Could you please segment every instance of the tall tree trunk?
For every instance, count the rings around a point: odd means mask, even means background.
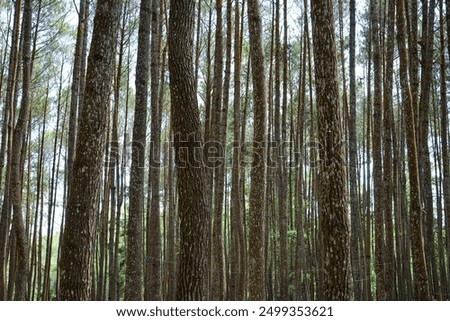
[[[356,125],[356,37],[356,0],[350,0],[350,28],[349,61],[350,82],[349,83],[350,88],[349,97],[349,122],[348,126],[349,144],[349,177],[350,183],[351,237],[351,253],[353,280],[354,300],[363,300],[362,291],[362,270],[360,242],[361,230],[360,221],[359,200],[357,186],[357,148]]]
[[[376,300],[385,300],[385,267],[384,263],[385,253],[384,227],[383,186],[382,142],[382,133],[378,124],[382,124],[382,75],[380,33],[378,10],[379,12],[379,4],[378,0],[372,0],[370,5],[371,25],[371,38],[373,49],[372,55],[374,70],[374,78],[373,123],[377,125],[373,127],[372,139],[373,153],[373,158],[374,204],[374,209],[375,225],[374,229],[375,235],[375,263],[376,285]]]
[[[220,162],[208,164],[208,168],[211,164],[214,172],[213,189],[213,216],[211,254],[211,300],[223,300],[226,289],[224,270],[224,253],[222,233],[224,185],[224,147],[221,143],[222,112],[223,102],[223,19],[223,4],[222,0],[216,0],[216,13],[217,17],[215,35],[214,77],[213,87],[212,110],[212,133],[213,143],[218,145],[218,156],[221,158]]]
[[[53,148],[53,155],[51,172],[49,182],[49,193],[47,230],[47,235],[45,257],[43,288],[42,300],[46,301],[50,300],[51,281],[50,274],[52,259],[52,248],[54,236],[54,225],[55,217],[54,213],[56,206],[56,198],[55,193],[57,190],[58,185],[57,174],[57,170],[61,157],[60,149],[62,148],[61,141],[64,131],[63,129],[65,124],[66,117],[62,115],[63,99],[63,84],[64,62],[62,60],[60,72],[57,105],[56,127]],[[60,144],[58,149],[58,140]]]
[[[393,78],[394,74],[393,70],[394,62],[395,16],[395,4],[394,0],[389,0],[388,8],[387,27],[387,42],[385,47],[387,48],[385,66],[386,70],[384,84],[383,131],[384,129],[383,142],[384,156],[383,161],[384,165],[383,182],[384,189],[383,191],[384,195],[383,200],[384,204],[385,224],[385,288],[386,294],[385,299],[391,301],[397,298],[396,293],[395,270],[395,260],[393,214],[392,202],[393,200],[393,181],[392,177],[393,165],[393,161],[392,157],[393,151],[392,143],[394,122],[393,117]]]
[[[160,219],[160,166],[161,150],[160,146],[161,142],[161,113],[160,86],[164,85],[159,80],[164,78],[160,76],[161,70],[161,37],[160,33],[162,21],[160,7],[160,0],[153,0],[152,5],[151,67],[151,129],[150,154],[149,180],[151,195],[148,199],[149,204],[147,210],[147,251],[145,296],[146,300],[153,300],[157,301],[161,300],[161,242]]]
[[[240,196],[239,192],[240,170],[240,151],[241,141],[240,137],[241,119],[241,73],[242,69],[241,60],[242,56],[241,52],[240,33],[240,5],[238,0],[235,3],[234,57],[234,90],[233,113],[234,120],[233,125],[233,153],[231,185],[231,246],[229,298],[232,300],[243,300],[240,289],[244,285],[239,283],[241,273],[243,273],[241,262],[242,259],[241,238],[243,238],[243,225]]]
[[[448,121],[447,98],[447,92],[445,87],[446,83],[446,71],[444,34],[442,30],[441,39],[441,105],[441,127],[442,153],[442,158],[443,184],[444,206],[444,213],[446,225],[447,247],[447,259],[450,258],[450,223],[449,225],[450,219],[450,157],[448,143]],[[450,1],[447,0],[446,4],[447,12],[447,31],[450,31],[450,17],[449,15],[450,9],[449,5]],[[447,265],[447,281],[450,282],[450,270]],[[450,54],[450,39],[447,48]],[[441,31],[444,27],[442,24]]]
[[[320,155],[319,201],[320,232],[324,259],[324,273],[323,300],[350,300],[349,277],[350,257],[349,230],[347,212],[346,172],[343,151],[343,139],[338,87],[337,64],[333,10],[333,4],[331,0],[312,1],[313,35],[317,99]]]
[[[89,2],[85,0],[80,0],[78,11],[78,23],[74,57],[72,74],[71,93],[70,108],[68,137],[67,158],[67,184],[71,184],[73,169],[73,164],[75,156],[75,149],[77,133],[77,127],[79,112],[80,112],[79,107],[80,96],[82,95],[80,85],[85,75],[81,73],[83,62],[83,43],[85,38],[87,38],[87,34],[88,10]]]
[[[400,76],[403,105],[405,113],[407,150],[408,154],[408,165],[410,184],[410,223],[411,233],[412,261],[415,283],[415,292],[414,297],[418,300],[430,300],[428,275],[425,259],[422,229],[422,212],[418,162],[415,131],[414,107],[412,101],[411,92],[408,80],[407,68],[408,64],[408,54],[406,50],[405,37],[404,0],[397,0],[397,41],[399,49],[400,61]]]
[[[83,108],[80,118],[80,128],[76,146],[76,154],[73,169],[73,178],[70,183],[70,191],[67,205],[66,222],[62,243],[60,267],[61,273],[60,300],[89,300],[92,284],[91,275],[91,269],[93,261],[93,245],[95,237],[95,222],[100,186],[104,148],[98,148],[104,145],[107,112],[110,102],[110,96],[114,72],[115,46],[119,25],[122,1],[114,0],[99,0],[97,4],[92,41],[89,57]]]
[[[31,83],[31,44],[32,22],[32,0],[26,0],[24,3],[23,26],[23,51],[22,55],[23,63],[23,67],[22,100],[17,122],[14,129],[12,141],[11,170],[11,204],[13,211],[13,225],[16,238],[16,245],[18,265],[17,276],[15,283],[15,300],[23,300],[27,299],[28,291],[27,287],[28,263],[28,237],[26,233],[24,221],[22,215],[22,175],[23,171],[22,158],[26,149],[26,140],[30,109]]]
[[[143,228],[142,224],[143,220],[144,200],[144,173],[146,136],[147,130],[147,107],[149,71],[150,38],[151,30],[151,0],[141,0],[139,24],[138,49],[136,69],[136,101],[134,119],[132,147],[132,158],[130,182],[130,204],[127,237],[127,264],[125,300],[142,300],[142,296],[143,240]]]
[[[208,244],[210,235],[207,222],[211,219],[205,194],[205,175],[204,168],[198,160],[202,160],[202,152],[200,148],[202,141],[200,119],[194,81],[193,58],[194,31],[195,21],[195,0],[170,0],[171,9],[169,20],[169,35],[168,33],[170,85],[173,128],[175,140],[180,226],[180,258],[177,288],[177,300],[208,300],[208,289],[206,288],[208,275]]]
[[[428,145],[429,143],[429,121],[431,89],[433,79],[434,45],[434,36],[435,0],[431,0],[428,5],[428,1],[424,1],[422,8],[423,12],[422,33],[423,45],[421,78],[420,85],[420,94],[418,120],[418,152],[419,162],[421,165],[419,169],[420,173],[421,189],[424,207],[424,230],[426,258],[428,275],[429,275],[430,289],[433,293],[438,293],[437,267],[435,256],[434,221],[433,200],[430,153]]]
[[[118,236],[120,228],[120,202],[119,198],[120,190],[120,159],[119,136],[119,119],[120,91],[123,69],[125,49],[125,27],[127,16],[125,12],[127,9],[127,2],[124,6],[124,11],[122,15],[117,56],[117,63],[114,82],[114,102],[112,118],[112,128],[109,161],[109,169],[110,189],[109,187],[111,206],[110,204],[109,231],[109,240],[108,249],[109,253],[108,274],[108,301],[115,301],[119,299],[119,290],[118,286],[119,270],[116,249],[120,241]]]
[[[249,300],[265,300],[265,243],[264,239],[265,231],[265,220],[266,214],[265,207],[266,155],[265,141],[266,129],[266,82],[263,39],[262,38],[262,22],[260,12],[259,0],[248,0],[248,9],[250,41],[250,51],[253,88],[254,111],[253,156],[251,171],[250,207],[249,226],[249,246],[248,250],[251,255],[249,262]]]
[[[11,218],[11,203],[10,194],[12,155],[11,147],[14,123],[14,113],[16,105],[16,84],[19,71],[19,40],[22,5],[22,1],[18,0],[15,4],[14,12],[12,36],[8,70],[8,75],[4,110],[5,110],[3,123],[2,138],[2,146],[7,152],[7,163],[5,175],[5,184],[0,222],[0,299],[6,299],[7,289],[7,283],[6,270],[8,251],[7,252],[8,237]]]

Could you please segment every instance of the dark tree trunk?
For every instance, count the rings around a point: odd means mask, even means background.
[[[349,222],[347,216],[347,203],[345,159],[343,152],[343,138],[339,98],[333,10],[333,4],[331,0],[312,1],[314,57],[315,65],[319,134],[318,134],[320,150],[319,205],[320,231],[324,261],[324,280],[322,297],[326,300],[350,300],[349,278],[350,266]]]
[[[262,22],[260,12],[259,0],[248,0],[248,9],[250,41],[250,51],[253,88],[254,111],[253,158],[251,170],[250,208],[249,225],[249,245],[248,249],[251,254],[251,258],[249,261],[249,300],[263,300],[266,298],[265,269],[266,256],[265,249],[265,222],[266,216],[265,205],[266,201],[265,197],[266,183],[266,150],[265,146],[266,124],[266,105],[267,107],[264,49],[262,35]]]
[[[116,0],[99,0],[97,4],[92,41],[88,62],[83,108],[80,118],[80,128],[76,146],[76,154],[73,169],[73,178],[70,183],[70,191],[67,205],[66,222],[62,243],[60,266],[61,273],[60,300],[90,300],[92,281],[93,245],[95,237],[95,219],[97,215],[98,197],[99,197],[104,148],[100,147],[104,145],[107,113],[110,102],[110,96],[114,74],[115,45],[119,26],[122,1]]]
[[[162,101],[159,96],[160,94],[160,80],[165,78],[160,77],[161,69],[161,37],[160,33],[161,29],[161,21],[160,0],[153,0],[152,5],[151,67],[151,132],[149,168],[149,181],[151,194],[148,199],[147,216],[147,251],[145,296],[146,300],[153,300],[157,301],[161,300],[161,242],[160,219],[160,169],[161,147],[161,115]]]
[[[404,0],[397,0],[397,41],[399,49],[400,61],[400,76],[401,88],[405,117],[408,167],[410,182],[410,221],[411,235],[412,261],[415,283],[415,291],[414,298],[417,300],[430,300],[428,275],[424,251],[422,228],[422,211],[421,200],[418,162],[416,142],[416,128],[414,114],[414,107],[407,73],[408,55],[406,50],[405,37]]]
[[[208,289],[206,288],[208,275],[208,242],[210,235],[208,222],[210,218],[205,192],[205,174],[202,162],[202,151],[200,147],[202,143],[200,119],[194,81],[193,58],[194,31],[195,21],[195,0],[170,0],[171,9],[169,20],[169,36],[168,34],[170,85],[173,128],[175,140],[177,175],[177,184],[179,199],[180,239],[180,255],[177,290],[177,300],[208,300]]]
[[[349,146],[349,170],[351,221],[351,253],[353,280],[354,300],[363,300],[363,295],[362,269],[363,265],[361,261],[362,253],[360,246],[361,228],[359,201],[357,185],[357,147],[356,124],[356,52],[356,0],[350,0],[350,26],[349,65],[350,79],[349,83],[350,87],[349,98],[349,122],[348,126]]]

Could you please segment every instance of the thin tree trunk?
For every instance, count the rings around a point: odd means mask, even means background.
[[[411,95],[407,72],[408,56],[406,49],[405,41],[404,4],[404,0],[397,0],[397,41],[399,49],[400,61],[400,76],[403,105],[405,112],[405,117],[407,136],[408,167],[410,182],[410,221],[411,233],[412,261],[415,283],[415,292],[414,297],[418,300],[429,300],[430,298],[428,277],[424,251],[423,237],[422,232],[422,210],[420,192],[420,187],[418,163],[416,143],[415,130],[414,108]]]
[[[241,175],[240,167],[241,157],[240,153],[241,141],[240,137],[241,121],[241,75],[242,71],[241,58],[242,60],[240,37],[241,32],[240,27],[240,6],[239,1],[235,1],[235,25],[234,36],[235,40],[234,47],[234,90],[233,113],[234,118],[233,127],[233,158],[232,167],[231,190],[231,252],[230,275],[230,291],[229,296],[231,300],[243,300],[244,291],[242,291],[244,284],[239,283],[241,274],[245,273],[242,268],[242,260],[245,260],[242,247],[243,231],[242,209],[239,190],[240,175]]]
[[[147,123],[147,109],[149,70],[150,38],[151,30],[151,0],[141,0],[139,24],[138,49],[136,69],[136,100],[134,118],[132,146],[132,159],[130,181],[130,204],[127,237],[127,264],[125,300],[142,300],[143,236],[144,186],[144,171],[146,143]]]
[[[374,126],[372,136],[373,158],[374,165],[373,168],[374,194],[374,209],[375,225],[374,229],[375,235],[375,260],[376,288],[376,300],[385,300],[385,266],[384,262],[385,254],[384,210],[383,206],[384,202],[383,197],[383,175],[382,152],[382,132],[378,126]],[[374,80],[373,123],[382,125],[382,75],[380,35],[379,19],[378,14],[379,8],[379,4],[378,0],[372,0],[370,5],[371,25],[371,38],[373,49],[372,55],[374,70]]]
[[[223,5],[222,0],[216,0],[216,13],[217,19],[216,23],[215,38],[214,75],[212,101],[213,105],[212,114],[212,133],[213,143],[218,145],[218,155],[221,160],[216,163],[208,163],[208,167],[212,166],[214,174],[213,187],[213,216],[211,254],[211,300],[223,300],[226,291],[224,263],[224,253],[222,232],[224,185],[224,147],[221,143],[223,96],[223,30],[223,20],[222,13]]]
[[[386,292],[385,299],[391,301],[397,298],[396,292],[397,290],[395,275],[396,270],[395,263],[394,234],[392,201],[394,196],[393,191],[393,184],[392,173],[393,167],[392,153],[393,116],[393,84],[394,48],[395,26],[395,4],[394,0],[390,0],[388,5],[387,30],[387,42],[385,47],[387,48],[385,65],[386,71],[384,83],[383,131],[384,129],[383,142],[384,156],[383,160],[384,170],[383,177],[384,195],[383,200],[384,204],[385,224],[385,288]]]
[[[15,4],[11,45],[6,93],[4,125],[2,133],[2,148],[5,148],[7,152],[7,165],[5,175],[5,184],[2,209],[0,223],[0,299],[6,299],[7,291],[7,282],[6,271],[8,251],[7,250],[9,229],[11,218],[11,195],[10,191],[11,177],[12,138],[14,123],[14,114],[16,103],[15,97],[16,87],[16,81],[18,73],[19,57],[19,44],[20,22],[22,1],[18,0]]]
[[[22,215],[22,176],[23,170],[22,163],[23,151],[26,150],[26,144],[23,143],[27,134],[27,129],[29,117],[31,89],[31,50],[32,16],[32,0],[26,0],[24,3],[23,28],[23,51],[22,55],[23,63],[23,69],[22,100],[18,118],[13,135],[11,162],[11,203],[13,211],[13,225],[16,236],[17,255],[18,263],[17,277],[15,281],[15,300],[26,300],[28,293],[27,285],[28,265],[28,241],[25,229],[25,224]]]
[[[349,168],[351,219],[351,253],[354,296],[354,300],[363,300],[363,291],[361,255],[360,244],[359,239],[361,235],[359,204],[359,200],[357,188],[357,148],[356,125],[356,49],[356,0],[350,0],[350,33],[349,56],[350,87],[349,102],[349,122],[348,126],[349,144]]]
[[[445,47],[444,25],[442,20],[441,29],[441,60],[440,64],[441,74],[441,127],[440,125],[441,130],[442,158],[443,185],[444,207],[444,215],[446,224],[447,250],[447,258],[450,258],[450,237],[449,239],[450,231],[450,157],[448,143],[448,116],[447,105],[446,74]],[[449,10],[449,1],[447,1],[447,30],[450,30],[450,17],[448,16]],[[447,282],[450,282],[450,270],[447,265]],[[447,48],[450,54],[450,41]],[[441,16],[443,16],[443,10],[441,4]]]
[[[72,76],[71,91],[70,110],[69,123],[67,157],[67,184],[70,184],[72,178],[73,164],[75,156],[75,149],[77,133],[77,127],[79,111],[79,107],[78,105],[81,93],[80,86],[81,78],[83,78],[85,74],[81,74],[81,70],[83,55],[83,42],[85,37],[87,37],[87,23],[88,17],[87,15],[89,3],[85,0],[80,0],[78,11],[78,22],[77,33],[73,66]]]
[[[157,301],[161,300],[161,242],[160,219],[160,166],[161,150],[160,146],[161,142],[161,101],[159,96],[162,76],[160,76],[161,70],[164,71],[161,67],[161,37],[160,33],[162,21],[160,7],[160,0],[153,0],[152,5],[151,52],[151,135],[149,159],[150,163],[149,172],[149,184],[151,184],[151,195],[148,199],[149,204],[147,214],[147,251],[145,296],[146,300],[153,300]]]
[[[418,120],[418,154],[420,166],[419,170],[424,208],[424,241],[427,261],[427,269],[429,277],[430,289],[433,293],[438,293],[437,264],[436,266],[435,251],[433,199],[430,152],[428,147],[429,139],[429,118],[431,87],[433,79],[434,41],[435,0],[431,0],[428,5],[428,1],[424,1],[422,9],[423,13],[422,30],[422,39],[424,39],[424,44],[422,56],[422,65],[420,87],[420,94]]]
[[[62,88],[63,86],[63,82],[64,60],[61,64],[57,104],[57,111],[55,132],[55,136],[53,146],[53,155],[49,186],[49,194],[47,228],[47,234],[45,258],[42,301],[48,301],[52,298],[50,297],[51,283],[50,277],[52,258],[52,249],[54,234],[54,222],[55,218],[54,211],[56,207],[56,198],[55,193],[58,187],[57,170],[61,157],[60,151],[58,150],[58,140],[61,142],[66,117],[61,115],[63,103],[62,98],[63,92]],[[61,118],[63,119],[61,124]],[[61,149],[61,143],[59,149]]]

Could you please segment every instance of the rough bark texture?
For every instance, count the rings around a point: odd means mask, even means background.
[[[170,86],[173,128],[175,143],[177,174],[177,185],[179,198],[180,243],[179,266],[177,289],[177,300],[203,300],[208,299],[208,290],[205,286],[208,276],[207,263],[208,255],[207,251],[208,247],[209,232],[207,223],[210,217],[204,192],[205,191],[204,168],[198,160],[202,160],[201,143],[201,130],[197,98],[194,82],[193,57],[195,0],[170,0],[169,34],[168,38],[169,46],[169,60]]]
[[[253,88],[254,122],[253,145],[253,159],[251,171],[250,209],[249,226],[249,253],[252,253],[249,257],[249,300],[265,300],[265,295],[265,223],[266,217],[265,207],[266,201],[265,197],[266,183],[266,150],[265,146],[266,124],[266,83],[265,72],[264,49],[262,38],[262,24],[258,0],[248,0],[248,12],[250,39],[250,51]]]
[[[32,21],[32,0],[26,0],[24,3],[23,26],[22,34],[23,36],[23,50],[22,54],[23,64],[23,68],[22,99],[17,122],[13,132],[11,158],[11,204],[13,212],[13,224],[16,240],[16,248],[17,270],[15,282],[15,300],[23,300],[27,299],[28,289],[27,291],[28,267],[28,238],[25,227],[22,210],[22,186],[23,164],[22,160],[26,149],[26,138],[28,129],[31,89],[31,43]]]
[[[80,0],[79,6],[77,34],[76,41],[72,75],[71,94],[69,113],[69,128],[68,135],[67,158],[67,183],[71,182],[72,176],[73,165],[75,154],[76,135],[77,135],[78,104],[80,96],[80,87],[81,79],[85,75],[81,75],[83,52],[83,41],[86,36],[87,30],[86,31],[87,21],[87,7],[89,4],[84,0]]]
[[[213,206],[214,210],[213,215],[211,257],[211,300],[223,300],[226,288],[224,269],[224,249],[222,231],[224,192],[224,164],[222,160],[222,164],[218,164],[214,167],[213,198]],[[223,87],[223,19],[223,4],[222,0],[216,0],[216,11],[217,19],[216,23],[215,42],[214,74],[212,106],[213,110],[212,120],[213,140],[223,147],[225,146],[222,142],[222,127],[223,120],[222,109],[227,107],[223,105],[223,96],[224,92]],[[223,155],[220,155],[223,161]]]
[[[245,296],[245,255],[246,247],[244,237],[244,224],[242,207],[239,184],[241,175],[240,164],[241,160],[240,149],[241,138],[240,134],[241,126],[241,74],[242,68],[241,61],[242,57],[241,50],[241,42],[240,15],[241,9],[238,0],[235,3],[235,25],[234,36],[235,40],[234,47],[234,90],[233,113],[234,117],[233,130],[234,143],[236,144],[233,150],[233,160],[231,184],[231,219],[232,247],[233,251],[231,253],[230,289],[229,298],[237,300],[244,300]]]
[[[353,280],[354,300],[362,300],[362,268],[360,243],[361,231],[359,201],[357,186],[357,147],[356,124],[356,53],[356,0],[350,0],[350,28],[349,61],[350,83],[349,102],[349,123],[348,127],[349,145],[349,170],[350,190],[351,222],[351,253]]]
[[[150,156],[149,177],[149,184],[151,184],[151,194],[148,201],[147,222],[147,248],[146,271],[145,300],[161,301],[161,243],[160,220],[160,164],[161,150],[160,146],[161,136],[161,107],[159,94],[160,90],[160,80],[165,78],[160,77],[161,65],[161,37],[160,33],[161,25],[161,21],[160,0],[152,0],[151,50],[151,136],[149,156]]]
[[[115,46],[119,24],[122,1],[116,0],[99,0],[97,4],[91,48],[88,61],[88,69],[84,99],[84,107],[81,114],[79,135],[76,146],[76,153],[73,170],[73,178],[67,205],[66,220],[62,244],[60,267],[61,271],[60,300],[90,300],[92,280],[93,245],[95,237],[95,224],[100,186],[104,148],[98,148],[104,144],[107,111],[110,104],[111,85],[114,75]]]
[[[378,18],[379,5],[377,0],[372,0],[370,5],[371,25],[371,38],[373,51],[372,54],[374,78],[373,122],[375,125],[372,129],[373,163],[374,202],[375,238],[375,266],[374,266],[376,277],[376,300],[385,300],[385,271],[384,260],[385,256],[384,225],[383,175],[382,152],[382,129],[378,125],[382,125],[382,76],[381,53],[380,37],[379,16]]]
[[[443,98],[441,109],[441,128],[443,172],[443,183],[444,203],[444,207],[446,226],[446,236],[450,235],[450,163],[450,157],[448,141],[448,119],[447,100]],[[447,13],[447,17],[446,21],[447,31],[450,31],[450,1],[448,0],[446,2]],[[445,53],[443,48],[441,53],[442,57],[442,74],[445,74]],[[450,256],[450,237],[447,237],[447,260]],[[450,38],[447,37],[448,44],[447,49],[450,54]],[[450,270],[447,266],[447,278],[450,282]],[[447,93],[445,91],[441,94],[446,97]],[[444,49],[444,40],[442,40],[442,46]],[[445,78],[441,81],[445,83]]]
[[[393,82],[394,72],[393,72],[395,29],[395,4],[394,0],[389,0],[387,27],[387,31],[386,71],[384,83],[384,97],[383,128],[384,129],[383,142],[384,156],[383,160],[384,166],[383,180],[384,190],[384,198],[385,232],[385,287],[386,293],[385,300],[396,300],[395,260],[393,214],[393,209],[392,205],[393,197],[393,141],[393,130],[394,126],[393,117]]]
[[[10,213],[11,209],[10,191],[11,163],[11,146],[12,140],[11,138],[14,124],[15,96],[17,75],[18,71],[20,22],[21,14],[21,1],[16,1],[14,12],[12,37],[8,70],[9,70],[7,83],[5,105],[5,116],[2,131],[2,147],[6,150],[8,145],[7,162],[7,166],[5,174],[5,184],[0,222],[0,300],[6,299],[7,286],[6,265],[8,253],[7,249],[8,239],[8,232],[11,219]],[[3,161],[0,165],[3,166]]]
[[[141,0],[139,24],[138,47],[136,70],[136,101],[134,119],[132,147],[132,158],[130,182],[130,202],[127,241],[127,266],[125,296],[125,300],[142,300],[142,294],[143,242],[143,235],[142,226],[144,203],[144,173],[146,136],[147,132],[147,107],[148,93],[150,40],[151,26],[151,0]]]
[[[339,94],[337,78],[337,65],[333,11],[333,4],[331,0],[312,1],[314,59],[315,67],[319,137],[320,154],[319,206],[320,230],[324,260],[323,300],[346,300],[350,299],[349,282],[350,251],[349,240],[349,226],[347,214],[347,205],[346,178],[345,163],[343,153],[343,139],[340,115]]]

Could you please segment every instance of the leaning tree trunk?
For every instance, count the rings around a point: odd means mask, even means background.
[[[93,251],[93,247],[95,236],[95,223],[101,179],[103,156],[105,149],[100,146],[104,146],[108,109],[110,105],[110,96],[114,74],[115,50],[122,3],[120,0],[99,0],[97,4],[92,41],[88,62],[83,108],[80,118],[79,134],[76,146],[76,154],[73,169],[73,178],[70,184],[66,216],[66,223],[63,236],[60,263],[61,276],[60,291],[60,300],[87,300],[91,298]]]
[[[31,44],[32,22],[32,0],[26,0],[24,4],[23,27],[23,69],[22,100],[18,118],[13,134],[12,144],[11,167],[11,203],[13,211],[13,224],[16,240],[17,270],[15,284],[15,300],[26,300],[28,292],[27,287],[28,263],[28,237],[25,228],[25,223],[22,216],[22,183],[23,166],[21,161],[23,152],[26,150],[26,145],[23,145],[26,140],[30,110],[31,80]]]

